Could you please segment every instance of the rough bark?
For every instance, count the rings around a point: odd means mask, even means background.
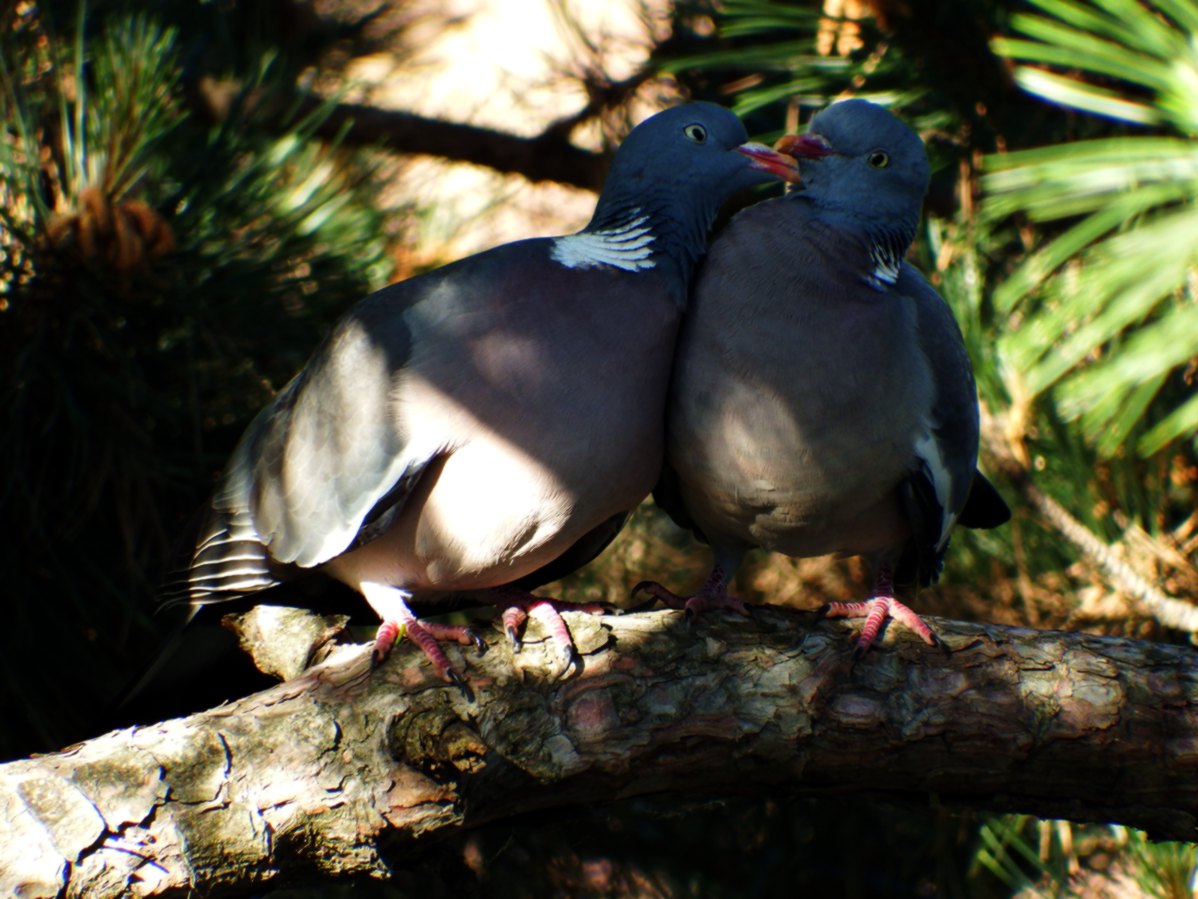
[[[934,621],[953,654],[942,656],[897,627],[859,663],[852,665],[848,624],[768,608],[748,620],[713,613],[687,630],[677,612],[567,618],[586,661],[583,674],[562,682],[550,676],[561,664],[549,644],[530,643],[514,658],[497,636],[481,659],[470,650],[454,660],[468,667],[476,702],[435,681],[408,644],[373,671],[364,648],[347,649],[293,682],[190,718],[118,731],[57,753],[0,766],[0,820],[12,822],[0,836],[0,894],[25,896],[224,895],[256,887],[397,870],[425,840],[524,812],[654,793],[698,796],[783,790],[796,795],[854,794],[978,809],[1126,823],[1161,838],[1198,839],[1198,652],[1188,648],[1056,632]]]

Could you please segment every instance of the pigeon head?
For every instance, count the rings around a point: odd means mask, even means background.
[[[893,281],[884,273],[894,271],[915,235],[924,197],[928,189],[930,170],[924,145],[916,133],[886,109],[865,100],[853,99],[833,104],[813,117],[805,135],[785,137],[776,144],[779,150],[798,157],[802,182],[797,195],[870,234],[884,280]]]
[[[833,104],[812,118],[805,137],[809,147],[824,144],[826,150],[803,153],[803,144],[791,147],[802,160],[799,164],[805,190],[812,195],[832,197],[848,205],[876,208],[880,199],[889,209],[886,215],[905,208],[919,207],[928,188],[930,170],[923,142],[915,132],[886,109],[868,101],[853,99]]]
[[[710,227],[722,205],[734,194],[746,188],[778,179],[797,180],[796,161],[761,144],[750,143],[744,126],[733,112],[712,103],[697,102],[666,109],[641,123],[626,138],[616,153],[592,220],[569,248],[591,252],[594,260],[578,255],[577,265],[607,264],[629,269],[664,268],[677,274],[684,285],[705,248]]]
[[[665,109],[644,121],[627,136],[615,156],[599,204],[600,210],[612,201],[626,202],[630,196],[647,193],[661,196],[676,216],[693,215],[697,211],[709,211],[713,217],[724,200],[741,189],[793,174],[797,178],[793,160],[760,144],[749,142],[745,127],[737,116],[729,110],[712,103],[696,102]]]

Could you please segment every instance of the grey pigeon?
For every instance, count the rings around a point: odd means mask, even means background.
[[[993,528],[1010,517],[1004,502],[976,469],[979,437],[978,405],[970,362],[951,310],[924,277],[903,258],[916,232],[929,179],[927,155],[918,135],[883,108],[862,100],[847,100],[816,114],[805,136],[785,138],[776,145],[798,158],[802,185],[783,196],[742,211],[714,241],[697,277],[694,299],[682,331],[669,402],[666,470],[654,496],[672,517],[711,544],[715,563],[705,585],[692,597],[679,597],[654,582],[637,586],[692,613],[716,606],[744,612],[746,606],[727,589],[745,552],[758,546],[799,558],[829,554],[869,556],[875,565],[875,594],[868,602],[826,606],[829,616],[868,617],[855,651],[865,653],[886,616],[904,621],[931,645],[939,641],[919,617],[895,598],[895,581],[928,584],[938,573],[954,524]]]
[[[438,642],[472,640],[467,630],[416,620],[408,602],[499,588],[503,603],[544,611],[526,591],[585,562],[605,545],[631,510],[649,493],[660,472],[664,440],[664,407],[672,354],[694,267],[705,249],[708,230],[722,203],[737,191],[793,172],[793,161],[747,139],[743,125],[731,112],[713,104],[696,103],[665,110],[636,127],[617,152],[591,222],[578,234],[513,242],[380,290],[348,311],[298,374],[251,423],[224,471],[182,582],[182,597],[193,608],[261,592],[315,569],[357,589],[382,620],[374,646],[380,660],[403,632],[419,645],[441,676],[464,686]]]

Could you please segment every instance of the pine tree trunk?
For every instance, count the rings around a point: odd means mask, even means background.
[[[767,608],[748,620],[711,613],[687,630],[678,612],[566,617],[586,661],[582,675],[561,682],[550,675],[562,663],[549,643],[531,643],[516,657],[493,635],[485,657],[468,650],[454,662],[468,666],[475,702],[431,678],[428,667],[406,643],[373,672],[365,648],[353,647],[294,681],[201,715],[112,733],[55,754],[0,765],[0,820],[11,822],[0,834],[0,894],[25,896],[208,895],[396,870],[421,841],[530,811],[656,793],[695,797],[773,792],[938,801],[942,805],[1135,825],[1160,838],[1198,840],[1198,652],[1188,648],[1056,632],[933,621],[953,652],[946,658],[894,625],[882,644],[853,666],[849,625]]]

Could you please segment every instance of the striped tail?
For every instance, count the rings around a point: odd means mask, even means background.
[[[169,577],[159,592],[159,599],[165,606],[186,603],[198,605],[232,600],[273,587],[287,580],[286,569],[291,567],[274,561],[253,525],[249,512],[243,508],[224,510],[211,508],[196,541],[193,554]]]

